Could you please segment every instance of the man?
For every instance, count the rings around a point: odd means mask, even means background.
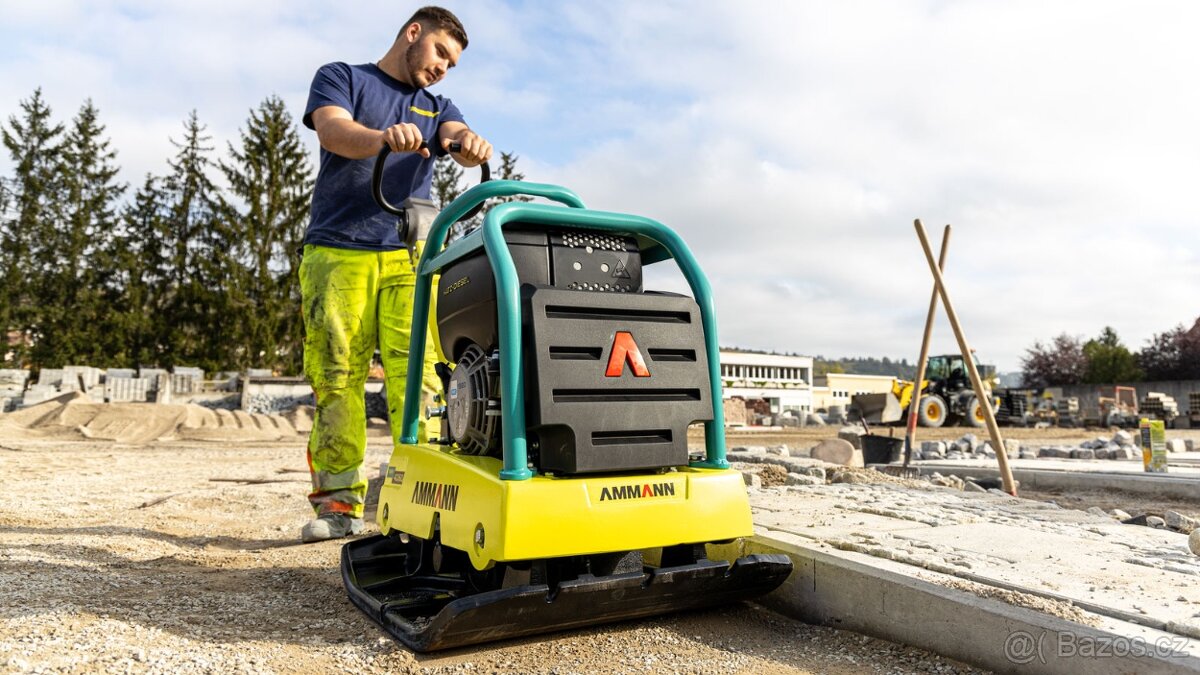
[[[308,497],[318,517],[303,527],[301,537],[306,542],[337,538],[360,532],[367,481],[363,466],[365,439],[364,383],[377,341],[385,369],[393,438],[399,435],[406,376],[414,278],[413,266],[396,229],[396,218],[380,210],[371,197],[370,182],[375,157],[385,144],[395,151],[384,174],[384,193],[395,204],[410,196],[430,198],[434,153],[446,154],[452,141],[462,146],[452,157],[463,166],[477,166],[491,157],[492,145],[469,129],[457,107],[449,100],[425,91],[455,66],[469,39],[455,15],[437,6],[418,10],[402,29],[384,57],[375,64],[353,65],[334,63],[321,67],[314,78],[303,122],[317,132],[321,147],[319,169],[300,270],[305,330],[304,371],[314,390],[317,405],[307,452],[314,490]],[[423,376],[426,389],[434,391],[440,386],[432,367],[433,341],[429,339]]]

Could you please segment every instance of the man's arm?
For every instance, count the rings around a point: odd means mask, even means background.
[[[384,130],[371,129],[353,120],[350,112],[338,106],[331,105],[318,108],[311,113],[312,121],[322,148],[348,159],[363,159],[375,156],[386,143],[396,152],[416,152],[427,159],[430,155],[429,149],[420,149],[423,138],[419,128],[409,123],[396,124]],[[490,157],[490,144],[487,151]]]
[[[441,124],[438,129],[438,133],[441,144],[444,149],[448,149],[451,142],[459,142],[462,146],[461,151],[451,155],[461,166],[474,167],[490,159],[493,151],[491,144],[482,137],[472,131],[466,124],[456,121],[449,121]]]

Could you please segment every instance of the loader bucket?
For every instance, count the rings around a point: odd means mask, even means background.
[[[888,393],[864,394],[859,394],[852,397],[851,407],[858,410],[868,424],[885,424],[901,420],[903,416],[903,411],[898,400],[894,394]],[[853,413],[850,418],[855,419]]]

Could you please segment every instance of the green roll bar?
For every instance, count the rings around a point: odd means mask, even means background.
[[[634,235],[663,249],[652,254],[652,260],[674,259],[688,283],[700,310],[710,377],[713,418],[705,423],[706,451],[704,460],[690,462],[691,467],[727,469],[718,340],[714,305],[710,285],[685,243],[675,232],[657,221],[639,216],[586,209],[576,193],[559,186],[519,181],[495,180],[479,184],[458,197],[434,220],[417,270],[412,325],[428,325],[432,278],[439,270],[482,246],[490,261],[496,285],[500,359],[500,390],[503,467],[499,477],[506,480],[526,480],[534,474],[528,469],[521,334],[519,281],[502,229],[512,222],[543,227],[569,226]],[[488,212],[480,232],[459,240],[442,250],[451,225],[475,206],[488,199],[518,195],[542,197],[569,207],[541,203],[511,202],[497,205]],[[418,437],[418,417],[421,398],[421,369],[412,367],[407,374],[401,443],[416,444]],[[424,363],[427,330],[411,331],[409,363]]]

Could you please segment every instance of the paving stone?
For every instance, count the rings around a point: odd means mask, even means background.
[[[862,449],[861,437],[865,432],[861,425],[856,426],[846,426],[841,428],[838,433],[838,438],[850,442],[856,448]]]
[[[742,473],[746,486],[754,488],[762,488],[761,478],[756,472],[743,471]]]
[[[1196,529],[1190,534],[1188,541],[1189,548],[1193,554],[1200,556],[1200,529]]]
[[[825,483],[824,478],[819,478],[809,475],[794,473],[788,473],[785,481],[785,485],[821,485]]]
[[[1166,529],[1166,523],[1164,519],[1156,516],[1148,516],[1146,519],[1146,525],[1153,528],[1160,529]]]
[[[1111,440],[1116,445],[1121,446],[1134,445],[1135,440],[1132,434],[1127,431],[1121,430],[1114,434]]]
[[[781,445],[777,446],[771,446],[766,449],[767,454],[781,456],[790,456],[789,450],[787,445]]]
[[[1088,460],[1095,459],[1095,450],[1088,448],[1077,448],[1079,449],[1072,450],[1070,454],[1071,458],[1076,459],[1086,459]]]
[[[1130,519],[1132,516],[1128,513],[1120,509],[1112,509],[1109,513],[1110,516],[1117,520],[1122,521]]]
[[[1135,451],[1132,447],[1122,446],[1108,451],[1108,459],[1113,460],[1126,460],[1135,458],[1137,455]]]
[[[1044,446],[1039,449],[1038,454],[1038,458],[1069,458],[1071,452],[1055,446]]]
[[[969,480],[965,480],[963,490],[966,492],[975,492],[986,493],[986,489],[982,487],[973,481]]]
[[[1112,517],[1100,507],[1092,506],[1085,511],[1090,514],[1107,518]]]
[[[939,455],[944,455],[947,449],[947,444],[942,441],[923,441],[921,444],[921,452],[924,454],[935,453]]]
[[[1175,511],[1166,511],[1164,514],[1164,520],[1167,528],[1187,534],[1195,530],[1196,524],[1194,520]]]
[[[1184,439],[1175,438],[1167,440],[1166,444],[1168,452],[1186,452],[1187,450]]]
[[[1194,451],[1195,447],[1195,443],[1194,439],[1184,439],[1185,449],[1188,453]]]
[[[15,389],[23,390],[28,381],[30,374],[29,370],[19,369],[0,369],[0,385],[9,386]]]

